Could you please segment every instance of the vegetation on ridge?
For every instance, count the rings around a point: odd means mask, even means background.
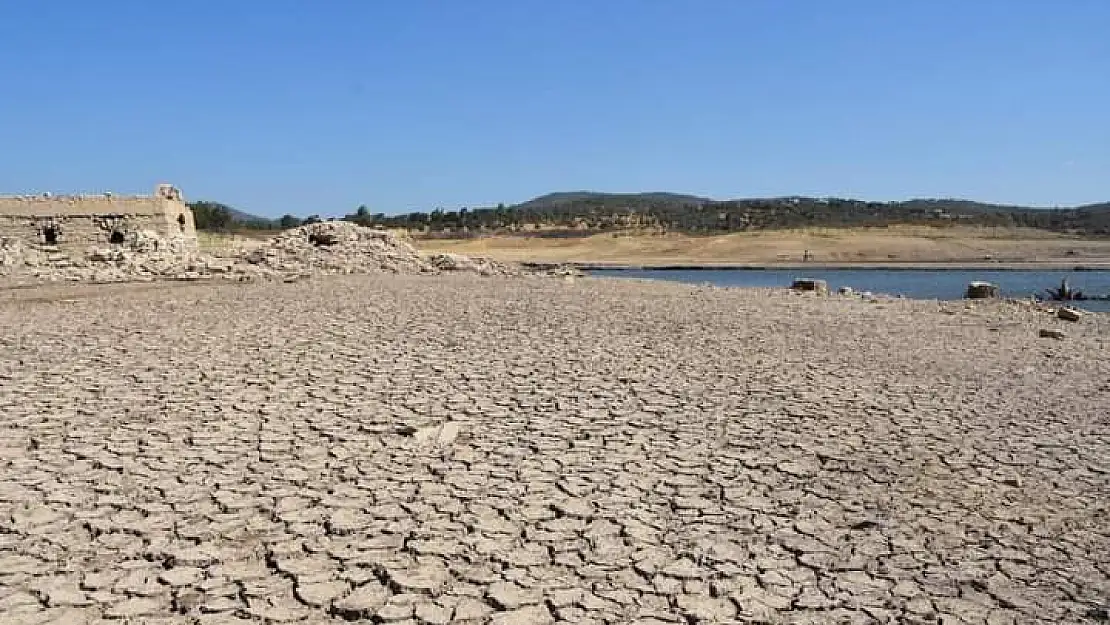
[[[1060,209],[1043,209],[989,204],[955,199],[917,199],[899,202],[873,202],[836,198],[791,197],[742,199],[719,201],[695,196],[666,193],[619,194],[584,192],[551,193],[517,205],[447,211],[442,209],[394,215],[372,213],[365,205],[341,219],[368,226],[404,229],[430,236],[463,237],[485,234],[515,234],[533,236],[574,236],[632,229],[648,229],[696,234],[718,234],[731,232],[814,227],[870,227],[909,224],[942,226],[955,224],[996,227],[1024,227],[1087,236],[1110,236],[1110,203]],[[289,214],[277,221],[254,217],[214,202],[193,202],[198,228],[219,230],[233,227],[263,229],[286,228],[321,219],[317,215],[303,220]]]

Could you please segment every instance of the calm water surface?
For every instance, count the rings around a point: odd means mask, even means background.
[[[877,294],[902,295],[908,298],[950,300],[962,298],[968,283],[974,281],[987,281],[998,284],[1006,297],[1028,297],[1034,294],[1044,295],[1045,288],[1057,288],[1065,277],[1071,288],[1092,295],[1104,296],[1110,294],[1110,271],[1075,271],[1059,270],[1037,271],[915,270],[847,269],[805,270],[784,270],[757,269],[753,270],[592,270],[590,276],[666,280],[690,283],[710,283],[718,286],[735,287],[788,287],[795,278],[804,277],[826,280],[833,291],[845,285],[857,291],[870,291]],[[1110,301],[1081,301],[1073,304],[1088,310],[1110,312]]]

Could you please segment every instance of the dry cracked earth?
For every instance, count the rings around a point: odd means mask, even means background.
[[[1,623],[494,623],[1093,623],[1110,621],[1110,320],[1092,314],[1073,326],[1019,306],[889,302],[619,281],[385,276],[324,279],[295,284],[53,288],[0,292],[0,619]],[[1041,327],[1065,327],[1065,340],[1037,338]]]

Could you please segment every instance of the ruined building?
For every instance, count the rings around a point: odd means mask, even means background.
[[[33,196],[0,196],[0,238],[19,240],[26,244],[53,246],[63,249],[79,250],[127,243],[142,233],[183,242],[187,246],[195,246],[197,241],[194,218],[178,189],[168,184],[159,184],[153,196],[116,196],[111,194],[60,196],[45,194]]]

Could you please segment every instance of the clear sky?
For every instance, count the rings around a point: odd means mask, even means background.
[[[0,192],[151,192],[158,181],[174,182],[189,199],[211,199],[262,215],[340,215],[366,203],[374,213],[511,203],[557,190],[676,191],[722,198],[797,194],[887,200],[923,196],[1060,206],[1110,200],[1110,0],[189,0],[42,0],[0,2]]]

